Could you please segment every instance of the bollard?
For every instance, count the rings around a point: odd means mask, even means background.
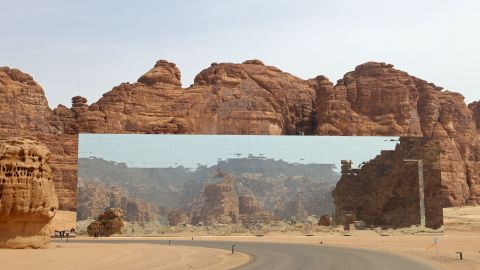
[[[171,240],[170,239],[168,243],[170,247],[171,244]]]
[[[460,261],[461,260],[463,260],[463,256],[462,252],[457,252],[455,253],[459,254]]]
[[[194,240],[192,236],[191,240],[193,241]]]
[[[234,247],[237,245],[232,245],[231,251],[232,249],[232,254],[234,254]]]

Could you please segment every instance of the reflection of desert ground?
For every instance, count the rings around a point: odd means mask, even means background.
[[[445,230],[448,232],[464,231],[467,232],[475,231],[480,233],[480,206],[465,206],[463,207],[458,207],[444,208],[443,212],[444,218],[444,222]]]
[[[58,210],[55,215],[50,224],[50,231],[52,232],[55,230],[69,230],[72,228],[76,228],[76,212],[72,211],[64,211]]]
[[[51,243],[49,248],[34,250],[30,249],[18,250],[2,250],[0,254],[1,270],[36,269],[40,270],[61,269],[65,270],[72,269],[113,269],[117,270],[128,269],[206,269],[232,269],[249,261],[248,255],[237,252],[233,255],[225,250],[179,246],[166,246],[146,244],[129,244],[123,245],[96,243],[76,243],[72,242],[66,243]]]

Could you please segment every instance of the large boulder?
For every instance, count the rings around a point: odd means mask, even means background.
[[[50,238],[48,226],[55,214],[58,207],[58,201],[54,186],[51,170],[49,165],[50,153],[46,146],[34,139],[16,137],[14,138],[0,140],[0,247],[11,248],[39,248],[47,244]]]

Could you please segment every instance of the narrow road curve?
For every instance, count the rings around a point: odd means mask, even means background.
[[[178,240],[172,239],[171,244],[176,245],[224,249],[230,251],[232,244],[236,245],[235,250],[248,254],[252,258],[250,262],[236,269],[241,270],[264,269],[271,270],[314,270],[406,270],[429,270],[440,269],[425,263],[397,255],[386,253],[367,250],[339,247],[319,245],[276,243],[236,242],[223,241],[189,240]],[[123,244],[136,243],[168,245],[169,240],[149,239],[108,239],[104,238],[99,240],[72,240],[72,242],[81,243],[106,243]],[[52,241],[59,242],[57,239]]]

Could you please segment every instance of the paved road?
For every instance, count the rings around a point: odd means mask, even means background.
[[[195,246],[231,250],[231,244],[237,244],[235,250],[249,254],[253,259],[247,264],[238,268],[240,270],[264,269],[271,270],[292,270],[303,269],[308,270],[312,269],[319,270],[403,270],[428,270],[439,269],[432,266],[405,257],[379,252],[358,249],[354,249],[321,245],[310,245],[275,243],[240,242],[232,243],[227,241],[181,240],[171,240],[171,245]],[[104,238],[100,240],[71,240],[72,242],[81,243],[89,242],[126,244],[131,243],[138,243],[168,245],[168,240],[148,239],[124,239],[112,240]],[[55,243],[60,240],[54,240]]]

